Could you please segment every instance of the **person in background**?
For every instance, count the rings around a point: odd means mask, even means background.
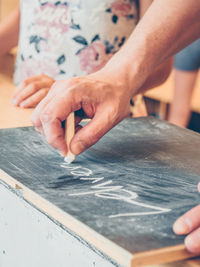
[[[64,80],[79,76],[83,76],[94,73],[101,69],[123,45],[134,29],[139,19],[145,12],[153,1],[151,0],[109,0],[105,1],[99,0],[91,0],[87,1],[81,0],[59,1],[53,0],[49,1],[39,0],[22,0],[19,7],[5,20],[0,24],[0,55],[4,54],[18,44],[18,50],[14,78],[15,84],[18,85],[13,95],[12,100],[13,104],[24,108],[35,107],[47,94],[50,88],[56,80]],[[147,115],[145,104],[141,95],[136,95],[130,102],[130,107],[129,114],[134,117]],[[166,78],[169,72],[168,62],[163,68],[163,77]]]
[[[175,66],[174,77],[174,97],[170,108],[169,121],[170,122],[179,126],[187,128],[191,114],[190,104],[191,106],[191,99],[193,91],[198,74],[198,71],[200,67],[200,38],[190,45],[175,55],[174,68]]]

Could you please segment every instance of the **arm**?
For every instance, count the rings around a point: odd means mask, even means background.
[[[139,92],[142,93],[143,93],[148,90],[160,85],[160,84],[164,83],[167,79],[168,78],[173,66],[173,57],[171,57],[168,59],[163,63],[160,66],[156,67],[152,74],[148,77],[142,86],[140,87]]]
[[[195,0],[186,1],[178,0],[155,0],[139,23],[127,42],[111,59],[104,68],[97,72],[86,77],[79,77],[64,81],[56,82],[45,98],[40,103],[32,115],[32,121],[38,131],[44,134],[51,145],[60,151],[63,156],[67,153],[67,148],[64,139],[64,131],[61,124],[71,112],[82,108],[86,116],[93,119],[87,125],[76,133],[70,144],[71,151],[75,154],[79,154],[95,143],[108,131],[127,116],[130,98],[138,92],[153,70],[179,49],[191,42],[200,35],[199,29],[200,25],[199,15],[200,11],[200,2]]]
[[[137,92],[148,76],[152,71],[154,69],[179,50],[200,36],[199,32],[200,22],[199,16],[200,8],[200,2],[195,0],[189,1],[185,1],[177,0],[173,1],[165,0],[154,0],[153,2],[145,14],[128,40],[118,53],[110,60],[106,67],[108,72],[111,70],[120,73],[121,79],[127,79],[127,85],[133,96]],[[137,77],[137,84],[141,84],[138,86],[133,86],[133,81],[136,82],[136,75]],[[118,61],[122,64],[117,64]]]
[[[163,63],[159,66],[155,68],[155,69],[147,79],[140,89],[141,94],[142,93],[149,89],[153,88],[160,85],[161,84],[166,81],[171,71],[173,64],[173,59],[172,57],[168,59]],[[139,3],[139,18],[142,19],[142,18],[150,6],[153,2],[153,0],[140,0]]]
[[[18,42],[19,30],[20,12],[20,10],[18,6],[14,11],[9,14],[0,24],[0,56],[1,56],[9,52],[12,48],[16,46]]]

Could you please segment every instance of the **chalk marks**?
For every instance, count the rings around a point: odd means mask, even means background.
[[[92,177],[93,173],[90,169],[79,166],[70,166],[65,163],[63,163],[59,166],[70,171],[71,175],[76,179],[84,180],[86,181],[90,181],[91,183],[89,190],[82,192],[78,192],[69,194],[69,196],[75,196],[79,197],[80,196],[93,195],[100,198],[109,199],[120,201],[128,203],[133,206],[137,206],[150,210],[146,211],[114,214],[107,216],[110,218],[128,217],[137,216],[142,216],[160,214],[172,211],[170,209],[164,208],[148,204],[143,203],[135,200],[138,198],[138,194],[132,191],[125,189],[125,187],[121,185],[114,185],[113,180],[109,179],[110,180],[105,181],[105,177]]]

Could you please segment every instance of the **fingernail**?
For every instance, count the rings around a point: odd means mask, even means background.
[[[197,234],[195,234],[191,235],[193,236],[189,235],[185,238],[185,242],[184,242],[186,247],[190,252],[195,253],[200,252],[200,236]]]
[[[81,142],[79,142],[81,141],[77,142],[73,145],[71,147],[71,151],[73,154],[78,155],[85,150],[85,145]]]
[[[179,235],[183,235],[189,233],[191,228],[192,228],[192,224],[190,219],[188,218],[180,218],[182,219],[178,219],[174,224],[173,229],[175,233]]]

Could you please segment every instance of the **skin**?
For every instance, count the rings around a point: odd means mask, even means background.
[[[11,101],[13,105],[22,107],[23,108],[29,108],[36,107],[39,102],[46,96],[51,87],[55,81],[55,80],[47,76],[47,75],[42,74],[40,75],[29,78],[25,80],[18,86],[16,88],[12,97]]]
[[[39,103],[32,116],[32,121],[36,128],[36,130],[45,135],[49,144],[59,150],[62,155],[66,155],[67,149],[64,138],[64,131],[61,124],[72,111],[82,111],[76,118],[76,133],[70,145],[71,151],[75,154],[79,154],[95,143],[108,131],[128,115],[129,100],[133,96],[158,84],[158,79],[149,75],[155,70],[159,73],[161,64],[172,55],[199,37],[199,32],[200,22],[199,18],[200,8],[200,2],[196,0],[185,1],[179,0],[154,0],[154,1],[128,40],[118,53],[116,53],[103,69],[86,77],[79,77],[63,81],[55,82],[43,100]],[[199,235],[200,217],[200,207],[197,206],[182,217],[175,223],[174,228],[175,233],[179,234],[188,233],[185,244],[188,250],[192,252],[200,251]],[[15,32],[13,30],[14,37],[6,31],[3,33],[0,29],[0,49],[1,53],[6,53],[16,42],[18,38],[18,26]],[[77,125],[83,117],[88,117],[92,119],[83,129]],[[1,44],[4,40],[9,43],[8,47]],[[161,81],[163,79],[162,75],[156,75]],[[4,36],[10,37],[12,41],[8,41]],[[185,224],[185,217],[189,223]],[[12,33],[12,28],[7,27]]]
[[[173,227],[174,232],[179,235],[188,235],[185,239],[185,245],[190,252],[195,253],[200,253],[200,205],[197,205],[197,206],[193,208],[179,218],[177,220],[174,224]],[[200,193],[200,182],[198,185],[198,190]]]
[[[114,55],[104,68],[94,74],[89,75],[85,77],[79,77],[55,83],[45,98],[38,106],[32,116],[32,121],[38,131],[45,134],[47,141],[64,155],[68,152],[64,139],[64,131],[61,126],[61,122],[68,116],[70,112],[78,110],[82,108],[86,116],[92,119],[88,125],[76,133],[70,144],[71,151],[75,154],[79,154],[95,143],[109,130],[126,117],[130,98],[138,93],[147,89],[153,85],[153,81],[149,82],[149,76],[153,70],[157,67],[173,53],[176,52],[179,46],[180,50],[183,46],[188,44],[188,37],[192,42],[197,36],[197,29],[200,25],[199,15],[200,9],[200,2],[194,0],[182,2],[181,0],[177,0],[171,1],[170,6],[168,0],[155,0],[146,13],[128,40],[118,53]],[[88,113],[88,109],[93,110]],[[185,30],[182,32],[183,26]]]
[[[200,2],[195,0],[186,1],[178,0],[168,1],[170,0],[155,0],[142,19],[129,39],[122,48],[108,63],[102,70],[92,75],[85,77],[80,77],[55,83],[45,99],[41,101],[32,116],[32,121],[38,131],[44,134],[51,145],[60,151],[61,154],[65,155],[67,151],[64,139],[64,132],[61,126],[61,122],[68,116],[70,112],[82,109],[86,116],[93,118],[87,125],[76,133],[70,144],[71,151],[75,154],[79,154],[99,140],[102,136],[127,115],[127,108],[130,98],[141,90],[146,90],[148,83],[148,78],[152,71],[170,56],[199,37],[199,30],[200,22],[199,18],[200,6]],[[200,252],[200,244],[199,240],[200,228],[200,206],[197,206],[181,217],[174,225],[174,232],[177,234],[188,234],[185,243],[187,249],[193,253]]]
[[[36,107],[39,102],[46,96],[51,87],[55,81],[51,78],[43,74],[38,76],[32,77],[20,83],[20,84],[16,89],[12,97],[11,101],[13,105],[22,107],[23,108],[29,108]],[[155,70],[149,78],[147,82],[148,83],[144,85],[144,88],[149,87],[147,88],[152,88],[160,84],[165,81],[168,76],[171,69],[171,60],[168,60],[162,64],[158,67]],[[153,1],[151,0],[145,0],[140,1],[140,18],[142,18],[146,11],[149,7]],[[142,87],[141,90],[142,92]]]

